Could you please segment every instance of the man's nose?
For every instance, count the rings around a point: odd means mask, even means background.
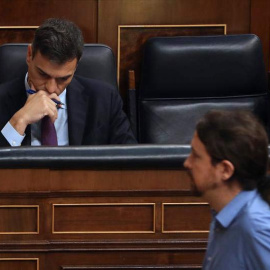
[[[47,80],[46,85],[46,91],[50,93],[51,94],[56,92],[57,90],[57,84],[55,79],[53,78],[51,78]]]

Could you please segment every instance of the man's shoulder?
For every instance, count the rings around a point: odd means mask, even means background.
[[[265,224],[270,231],[270,207],[268,203],[263,199],[259,193],[257,193],[253,200],[250,202],[247,208],[247,213],[248,217],[253,225],[257,228],[261,226],[265,226]],[[270,239],[270,234],[269,237]]]
[[[252,237],[253,238],[259,238],[267,236],[266,237],[269,244],[270,242],[270,207],[268,203],[262,199],[262,198],[258,192],[255,197],[250,201],[249,201],[244,210],[239,218],[240,225],[242,229],[242,233],[243,233]]]
[[[245,217],[242,221],[242,225],[241,230],[239,233],[239,237],[243,243],[246,250],[245,257],[246,255],[248,261],[253,261],[254,265],[254,269],[270,269],[269,257],[270,255],[270,210],[269,206],[267,202],[263,200],[258,192],[257,195],[249,202],[245,212]],[[258,267],[260,266],[264,265],[264,268]],[[255,255],[254,250],[257,250]]]
[[[0,95],[2,96],[6,94],[8,91],[10,94],[10,91],[15,91],[24,87],[24,79],[23,77],[19,77],[14,79],[0,84]]]
[[[2,88],[6,88],[15,84],[23,84],[24,82],[24,77],[17,77],[12,80],[7,81],[2,83],[0,83],[0,87]]]
[[[114,86],[110,84],[100,80],[89,78],[84,77],[76,75],[75,75],[70,85],[70,86],[74,86],[79,83],[80,84],[85,88],[85,91],[90,92],[99,92],[97,93],[104,92],[113,92],[117,90]]]

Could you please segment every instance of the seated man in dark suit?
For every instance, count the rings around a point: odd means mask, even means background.
[[[87,145],[110,144],[131,144],[136,142],[131,130],[129,122],[125,114],[122,110],[122,101],[118,91],[109,85],[100,81],[73,76],[83,51],[83,38],[80,29],[72,22],[60,19],[47,19],[37,30],[32,45],[28,46],[26,61],[28,65],[28,72],[24,78],[18,78],[0,85],[0,146],[42,145],[41,125],[42,119],[49,118],[55,127],[57,136],[57,145]]]

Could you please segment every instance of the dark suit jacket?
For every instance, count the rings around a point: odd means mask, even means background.
[[[69,145],[91,145],[114,144],[130,144],[137,143],[131,131],[129,122],[125,114],[122,110],[122,101],[118,91],[109,85],[100,81],[77,76],[75,76],[67,88],[67,97],[68,119]],[[26,101],[27,97],[25,89],[24,78],[20,78],[0,85],[0,128],[1,130],[10,119],[19,109],[23,107]],[[26,130],[26,136],[21,145],[31,145],[31,137],[30,126]],[[9,146],[9,144],[0,131],[0,146]]]

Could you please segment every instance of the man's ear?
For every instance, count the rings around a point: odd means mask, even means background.
[[[28,46],[27,52],[26,63],[29,64],[32,59],[32,46],[30,43]]]
[[[231,177],[234,173],[235,169],[234,165],[229,161],[227,160],[223,160],[220,165],[222,166],[221,170],[222,176],[222,180],[225,181],[231,178]]]

